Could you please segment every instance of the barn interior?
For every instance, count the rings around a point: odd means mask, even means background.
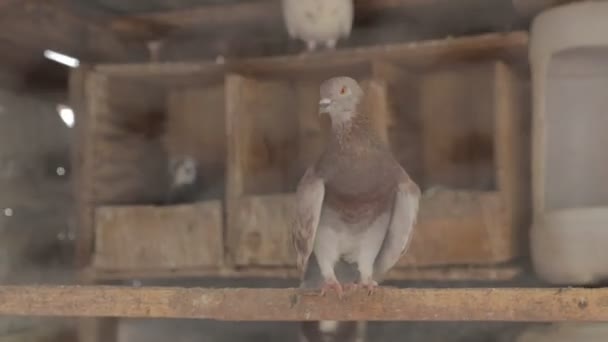
[[[322,151],[332,124],[317,115],[319,84],[330,76],[349,75],[364,84],[374,127],[423,192],[416,231],[408,250],[391,272],[386,285],[402,288],[549,288],[553,286],[601,286],[601,279],[567,275],[552,283],[552,271],[539,275],[531,260],[530,228],[533,216],[533,87],[529,50],[531,25],[540,13],[578,1],[539,0],[354,0],[353,32],[333,49],[308,52],[304,43],[288,36],[279,0],[3,0],[0,9],[0,286],[63,285],[118,285],[137,289],[155,286],[222,288],[297,288],[298,274],[288,229],[297,182]],[[298,323],[264,320],[243,322],[188,319],[76,317],[66,318],[32,314],[0,317],[0,342],[79,341],[88,342],[297,341]],[[607,325],[513,321],[390,322],[385,319],[364,324],[356,341],[424,341],[471,342],[602,341],[608,339]],[[605,203],[604,192],[589,182],[584,194],[595,193],[587,206]],[[600,265],[608,278],[608,266],[603,254],[586,263]],[[597,321],[608,321],[605,300],[599,308]],[[608,241],[608,233],[600,233],[597,244]],[[558,200],[550,205],[568,207]]]

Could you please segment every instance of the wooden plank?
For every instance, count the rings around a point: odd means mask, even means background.
[[[527,322],[608,322],[608,289],[505,288],[413,289],[380,288],[370,297],[365,290],[349,293],[341,301],[332,293],[322,296],[294,289],[246,289],[242,288],[222,289],[161,287],[132,288],[128,287],[93,286],[86,287],[70,286],[53,287],[17,286],[2,286],[0,290],[0,315],[104,317],[163,318],[185,318],[242,321],[313,321],[317,320],[414,321],[494,321]]]
[[[493,147],[494,143],[493,114],[494,89],[491,85],[495,76],[490,65],[487,61],[481,64],[461,65],[449,62],[438,69],[430,71],[422,77],[421,108],[425,171],[424,182],[427,187],[441,186],[451,188],[489,190],[495,188],[495,174],[493,166]]]
[[[516,241],[513,241],[511,228],[507,225],[503,214],[504,204],[498,192],[457,191],[450,190],[437,190],[422,198],[419,216],[410,248],[400,261],[399,267],[415,267],[457,265],[479,265],[501,263],[511,260],[517,256],[513,251],[518,251]],[[295,259],[289,239],[289,230],[285,228],[290,225],[294,205],[292,192],[280,195],[246,196],[239,199],[233,213],[235,219],[231,227],[233,238],[230,245],[235,254],[237,264],[243,266],[264,266],[295,265]]]
[[[373,61],[373,73],[374,79],[379,79],[386,83],[386,110],[389,141],[395,157],[408,173],[420,186],[424,186],[424,171],[422,141],[422,114],[419,108],[419,102],[421,89],[420,85],[421,81],[420,71],[415,68],[404,67],[396,64],[379,61]]]
[[[495,67],[494,91],[495,135],[495,144],[494,149],[497,179],[497,185],[507,209],[505,213],[508,225],[512,227],[513,235],[512,240],[520,242],[523,246],[528,237],[526,233],[531,216],[531,117],[531,108],[529,86],[529,78],[517,74],[514,70],[504,63],[498,63]]]
[[[365,80],[360,84],[366,93],[363,103],[364,113],[369,116],[374,130],[376,131],[382,143],[388,146],[389,144],[389,129],[390,123],[388,94],[387,83],[378,79],[372,79],[370,80]]]
[[[472,63],[490,59],[503,58],[510,60],[525,61],[527,57],[528,33],[524,31],[517,31],[506,33],[493,33],[450,39],[438,39],[396,44],[387,44],[347,48],[333,51],[320,51],[316,53],[297,56],[286,55],[271,57],[250,58],[226,65],[236,72],[247,73],[264,73],[270,75],[283,75],[298,72],[305,75],[314,69],[327,70],[333,70],[338,69],[342,72],[359,68],[372,61],[392,62],[401,66],[406,66],[414,68],[423,68],[435,66],[447,63]]]
[[[303,51],[302,43],[287,39],[279,1],[251,1],[232,4],[208,5],[185,9],[119,17],[109,23],[113,30],[122,36],[145,40],[158,40],[163,42],[158,54],[161,60],[196,60],[214,58],[219,55],[226,57],[247,57],[297,53]],[[502,31],[508,27],[512,29],[526,29],[526,24],[511,8],[510,0],[491,0],[492,5],[488,5],[488,0],[460,1],[396,0],[368,1],[355,2],[355,26],[350,38],[339,43],[340,47],[365,46],[388,43],[441,38],[451,35],[460,36],[481,32]],[[462,17],[472,18],[463,23]]]
[[[296,109],[297,111],[299,140],[298,149],[298,159],[297,182],[301,176],[309,166],[313,164],[324,149],[331,126],[331,121],[328,115],[319,115],[319,82],[312,80],[297,82],[294,86],[294,98],[297,102]]]
[[[437,190],[423,196],[421,200],[419,216],[408,252],[399,260],[398,266],[415,266],[464,265],[471,264],[476,265],[501,263],[511,260],[518,255],[513,254],[512,250],[516,249],[510,238],[511,232],[510,227],[505,225],[503,217],[504,205],[501,200],[500,194],[496,192],[486,192],[443,190]],[[487,233],[492,230],[492,234]]]
[[[282,23],[281,3],[277,1],[254,1],[252,2],[239,2],[228,4],[207,5],[191,8],[124,16],[114,19],[109,23],[109,27],[115,31],[128,34],[153,32],[158,31],[160,27],[175,29],[185,29],[197,27],[215,28],[219,26],[226,27],[237,25],[255,24],[263,22],[267,25],[272,24],[276,25]],[[364,0],[355,2],[355,11],[360,15],[398,9],[409,9],[429,4],[429,0]]]
[[[239,199],[235,211],[231,214],[235,216],[232,235],[236,238],[231,245],[236,265],[245,266],[257,265],[270,266],[277,266],[292,265],[295,258],[288,227],[291,222],[290,214],[295,210],[295,200],[291,194],[278,194],[280,195],[248,196]]]
[[[260,279],[264,278],[281,279],[300,279],[300,274],[295,267],[261,267],[250,266],[239,268],[211,268],[135,270],[122,270],[114,271],[89,268],[81,272],[81,277],[89,282],[98,281],[110,281],[130,279],[169,279],[207,277],[234,278],[243,279],[251,278]],[[417,268],[395,268],[391,270],[386,279],[404,281],[436,281],[440,282],[463,281],[506,281],[511,280],[521,275],[523,271],[522,267],[512,265],[502,266],[460,266]]]
[[[230,229],[237,221],[236,217],[233,213],[237,210],[238,204],[238,199],[243,195],[245,186],[243,161],[246,153],[245,149],[245,145],[248,138],[246,129],[249,125],[248,118],[240,119],[240,112],[243,111],[243,100],[245,88],[246,78],[240,75],[230,74],[226,76],[225,89],[226,87],[226,135],[227,139],[226,178],[226,192],[225,196],[226,214],[226,238],[227,250],[226,261],[231,264],[234,263],[238,251],[231,248],[240,237],[239,231]]]
[[[73,189],[76,201],[78,230],[76,236],[75,260],[78,267],[89,265],[92,255],[94,240],[94,210],[92,200],[92,182],[94,169],[91,160],[93,148],[92,133],[95,126],[94,116],[100,111],[104,111],[105,91],[105,78],[93,74],[89,65],[83,65],[71,73],[70,84],[70,103],[73,107],[75,119],[74,134],[75,143],[72,148],[72,166],[75,182]]]
[[[216,267],[222,264],[223,257],[222,206],[219,200],[186,205],[164,206],[131,206],[97,207],[95,219],[95,244],[94,267],[98,269],[123,270],[167,269],[201,267]]]
[[[242,263],[251,258],[249,253],[240,249],[242,243],[254,247],[264,247],[255,243],[250,244],[243,234],[248,230],[251,236],[260,236],[262,241],[288,241],[281,237],[268,240],[266,232],[281,229],[272,218],[281,215],[281,211],[262,210],[256,201],[243,200],[243,196],[279,194],[286,192],[295,187],[293,175],[298,167],[297,113],[292,113],[289,101],[292,96],[289,84],[287,79],[275,80],[260,80],[238,75],[229,75],[227,79],[227,119],[228,158],[227,171],[227,242],[232,260],[237,263]],[[274,249],[265,251],[255,249],[269,258],[273,263],[285,261],[278,258],[285,254],[275,257],[268,253]],[[282,209],[283,203],[280,199],[273,208],[277,210]],[[268,259],[259,256],[253,259],[263,263]],[[271,221],[257,221],[264,218]],[[246,218],[245,213],[253,215]]]
[[[125,15],[110,21],[109,26],[117,32],[127,35],[144,37],[153,34],[160,34],[173,31],[182,32],[195,29],[212,31],[216,33],[227,29],[261,23],[266,27],[276,27],[277,31],[282,28],[283,22],[280,1],[242,1],[228,4],[216,4],[162,11],[146,11],[142,14]],[[520,24],[521,16],[513,11],[509,12],[501,9],[508,9],[510,5],[509,0],[492,0],[489,6],[487,0],[465,1],[410,0],[355,0],[356,29],[365,28],[370,21],[382,25],[393,22],[404,21],[403,16],[394,15],[406,13],[405,21],[426,22],[425,29],[429,31],[438,30],[442,22],[447,22],[447,27],[456,26],[460,29],[467,27],[475,27],[487,22],[492,22],[494,17],[501,16],[499,22],[511,23],[511,27]],[[450,17],[456,10],[459,15],[465,16],[483,11],[484,16],[471,16],[471,20],[467,21],[468,26]],[[484,20],[485,17],[493,18]]]
[[[88,267],[92,259],[95,241],[94,222],[94,207],[91,202],[91,164],[92,134],[88,134],[94,128],[94,116],[99,108],[96,104],[98,100],[94,95],[100,91],[104,93],[103,80],[95,76],[91,77],[93,67],[82,63],[79,68],[70,71],[69,88],[69,104],[74,111],[75,125],[71,133],[73,135],[71,147],[73,178],[73,184],[72,191],[76,200],[76,215],[78,227],[76,234],[75,262],[77,267]],[[77,341],[82,342],[115,342],[117,337],[117,320],[113,318],[107,319],[86,318],[77,320]],[[93,283],[97,279],[85,278],[82,280]]]

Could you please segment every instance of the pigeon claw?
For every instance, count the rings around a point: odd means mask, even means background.
[[[378,283],[375,281],[371,280],[367,282],[361,284],[368,292],[368,296],[374,295],[373,294],[378,286]]]
[[[327,293],[328,290],[332,290],[336,292],[339,299],[342,299],[343,295],[343,289],[341,285],[338,281],[334,280],[332,281],[326,281],[324,285],[322,286],[320,295],[323,296]]]

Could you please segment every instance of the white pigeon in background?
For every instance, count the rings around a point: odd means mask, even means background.
[[[300,39],[306,42],[308,51],[314,51],[318,45],[323,44],[330,49],[335,48],[337,41],[341,38],[346,38],[350,36],[353,23],[354,13],[354,9],[353,0],[282,0],[283,14],[289,36],[294,39]]]
[[[170,183],[166,200],[167,203],[173,204],[185,202],[193,202],[200,182],[196,160],[190,156],[169,157],[168,170],[170,179]]]

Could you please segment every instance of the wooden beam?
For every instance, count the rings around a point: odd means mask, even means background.
[[[292,279],[297,279],[300,275],[295,267],[290,268],[282,267],[250,267],[238,269],[224,268],[194,268],[166,269],[112,270],[89,267],[81,272],[81,279],[88,282],[121,280],[128,279],[168,279],[212,277],[243,279],[249,278]],[[522,268],[515,266],[479,266],[475,267],[457,266],[429,268],[393,268],[386,280],[409,281],[432,281],[439,282],[462,281],[507,281],[515,279],[522,274]]]
[[[138,25],[161,25],[169,29],[183,29],[195,26],[209,27],[220,26],[225,27],[230,25],[257,22],[261,23],[271,21],[281,20],[281,9],[279,1],[258,1],[224,5],[207,5],[188,9],[150,13],[146,14],[120,17],[110,22],[109,27],[114,30],[126,33]]]
[[[210,27],[219,25],[226,26],[237,23],[266,23],[270,21],[282,21],[281,1],[263,1],[242,2],[220,5],[208,5],[192,8],[169,11],[155,12],[118,18],[109,25],[114,29],[129,28],[132,22],[136,21],[163,24],[176,28],[185,28],[195,26],[203,26]],[[436,0],[355,0],[355,12],[366,14],[377,12],[381,12],[398,9],[410,9],[422,6],[434,6],[446,1]]]
[[[5,14],[0,22],[0,38],[12,40],[39,50],[50,49],[69,54],[84,60],[101,61],[128,61],[147,56],[147,52],[143,43],[124,40],[115,33],[97,23],[75,15],[58,0],[30,0],[21,2],[18,6],[12,6]]]
[[[608,289],[569,289],[511,288],[413,289],[380,288],[370,297],[365,290],[349,293],[340,301],[333,292],[322,297],[310,292],[306,293],[295,289],[247,289],[241,288],[219,289],[163,287],[146,287],[140,288],[101,286],[22,287],[16,286],[2,286],[0,290],[0,315],[157,318],[185,318],[242,321],[295,321],[328,320],[409,321],[487,321],[542,322],[574,321],[579,322],[608,322]]]
[[[191,30],[212,30],[216,32],[220,32],[226,29],[232,29],[250,25],[270,27],[275,26],[284,32],[281,5],[280,1],[258,0],[260,1],[242,2],[220,5],[208,5],[191,8],[168,11],[153,12],[137,15],[122,16],[110,21],[109,27],[117,32],[128,35],[144,35],[151,33],[184,31]],[[355,12],[356,20],[360,22],[377,15],[382,15],[380,24],[385,24],[387,18],[384,14],[406,13],[408,17],[436,12],[440,15],[445,13],[446,9],[460,9],[464,12],[471,8],[487,7],[487,0],[468,1],[464,4],[458,5],[453,4],[454,1],[438,0],[355,0]],[[494,4],[505,3],[510,5],[509,0],[491,0]],[[401,16],[398,21],[402,22],[406,17]],[[505,17],[506,13],[498,11]]]
[[[289,40],[285,30],[279,1],[252,1],[231,4],[198,6],[194,8],[124,16],[109,21],[108,26],[122,36],[137,39],[161,41],[160,60],[186,60],[208,58],[220,55],[227,57],[249,57],[273,54],[283,54],[299,51],[303,48],[297,40]],[[509,0],[484,0],[462,1],[430,0],[356,0],[355,26],[349,39],[339,42],[340,47],[443,38],[447,35],[458,35],[512,29],[523,27]]]

